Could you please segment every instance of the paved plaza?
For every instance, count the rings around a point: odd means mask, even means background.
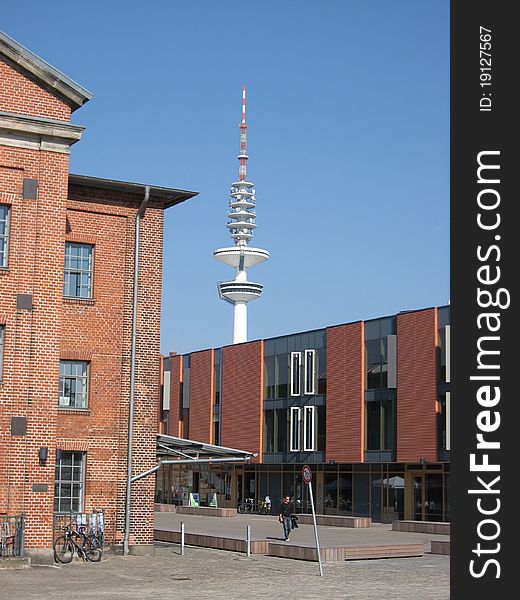
[[[247,525],[251,525],[251,540],[258,540],[266,539],[279,542],[283,540],[283,534],[282,527],[276,516],[242,515],[227,518],[221,517],[196,516],[171,512],[155,512],[155,528],[159,530],[174,531],[180,531],[181,521],[185,524],[185,533],[192,533],[241,539],[245,539]],[[425,552],[429,552],[431,540],[447,540],[450,536],[392,531],[391,524],[373,523],[371,527],[361,528],[318,526],[320,544],[323,548],[347,545],[357,546],[370,545],[412,543],[424,543]],[[305,546],[315,546],[313,525],[301,525],[296,529],[292,531],[290,540],[291,544]]]
[[[155,557],[125,557],[107,554],[99,564],[85,563],[76,559],[69,565],[33,568],[19,571],[0,571],[0,597],[15,600],[39,600],[43,597],[55,599],[153,600],[233,600],[237,599],[258,600],[266,598],[285,600],[319,599],[328,600],[344,599],[363,600],[449,600],[449,556],[429,554],[429,540],[434,539],[447,539],[447,536],[430,536],[413,533],[392,532],[389,525],[375,524],[367,529],[320,527],[320,537],[324,545],[369,544],[424,541],[426,552],[423,557],[333,562],[323,564],[324,577],[319,576],[318,564],[314,562],[255,555],[249,559],[242,553],[188,546],[183,557],[177,544],[157,543]],[[252,527],[253,539],[281,538],[281,527],[276,518],[253,515],[241,515],[234,518],[222,518],[156,513],[156,527],[177,529],[183,521],[187,531],[218,535],[243,537],[247,523]],[[313,545],[312,525],[302,525],[291,535],[291,543]]]
[[[50,567],[36,567],[26,570],[0,572],[0,596],[14,600],[66,599],[119,600],[179,600],[232,600],[239,599],[258,600],[266,598],[285,600],[319,599],[328,600],[344,599],[363,600],[449,600],[449,557],[426,554],[421,558],[367,560],[324,564],[324,577],[319,577],[318,563],[260,556],[249,559],[242,554],[202,548],[187,547],[183,558],[177,545],[158,544],[155,557],[127,557],[108,555],[98,564],[75,561],[69,565]]]

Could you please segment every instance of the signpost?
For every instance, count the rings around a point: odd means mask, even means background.
[[[321,557],[318,534],[317,527],[315,511],[313,495],[312,484],[312,471],[308,465],[304,465],[302,469],[302,476],[303,480],[309,487],[309,493],[311,502],[311,506],[313,521],[315,540],[317,553],[318,557],[320,576],[323,576],[322,564]]]

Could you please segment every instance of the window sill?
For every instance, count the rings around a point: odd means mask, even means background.
[[[5,274],[9,273],[9,268],[7,267],[0,267],[0,276],[1,274]]]
[[[58,412],[61,413],[72,414],[76,414],[86,416],[90,416],[92,411],[88,408],[81,408],[58,406]]]
[[[95,303],[95,299],[91,298],[87,298],[67,297],[63,297],[63,303],[66,304],[71,304],[90,305],[94,305]]]

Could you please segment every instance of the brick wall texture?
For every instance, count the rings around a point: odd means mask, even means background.
[[[224,347],[222,354],[222,404],[221,429],[222,445],[252,452],[258,453],[258,457],[252,460],[256,462],[261,462],[262,456],[262,439],[264,379],[263,358],[263,342],[258,341]]]
[[[421,457],[431,462],[437,462],[437,434],[436,423],[437,377],[436,343],[437,335],[437,309],[430,309],[422,311],[400,314],[397,318],[398,387],[397,404],[397,462],[418,462]]]
[[[9,262],[6,269],[0,269],[0,318],[5,328],[3,375],[0,387],[0,513],[26,513],[26,548],[51,548],[52,531],[55,449],[86,451],[84,510],[106,509],[107,541],[119,544],[123,535],[126,476],[135,230],[136,212],[142,200],[141,195],[68,185],[69,154],[0,145],[0,203],[10,206]],[[133,472],[139,473],[155,465],[155,455],[159,369],[160,310],[162,274],[163,205],[152,197],[141,222],[141,250],[137,324]],[[0,60],[0,110],[68,121],[71,108]],[[94,244],[93,298],[88,300],[62,298],[65,241]],[[90,361],[88,409],[82,411],[58,408],[59,359]],[[154,476],[133,484],[130,544],[152,544]],[[38,200],[22,199],[22,178],[38,179]],[[27,417],[27,436],[11,436],[11,417]],[[33,310],[16,310],[16,294],[33,294]],[[48,459],[43,466],[38,463],[38,448],[48,447]],[[47,492],[33,492],[33,484],[47,484]]]
[[[213,380],[213,372],[214,350],[204,350],[206,351],[195,352],[190,355],[190,438],[201,442],[212,443],[212,433],[213,399],[214,393]]]
[[[327,384],[326,407],[326,460],[334,459],[338,462],[363,462],[364,414],[364,376],[363,323],[353,323],[327,329]]]

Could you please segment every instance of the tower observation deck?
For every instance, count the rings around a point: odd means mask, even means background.
[[[248,269],[269,259],[269,251],[249,246],[256,226],[255,221],[256,215],[255,210],[256,202],[254,184],[246,179],[247,148],[246,97],[246,90],[243,86],[242,95],[242,118],[240,124],[239,177],[231,186],[227,227],[235,246],[216,249],[213,254],[215,259],[234,268],[235,272],[235,280],[219,282],[218,287],[220,298],[234,305],[234,320],[233,343],[247,342],[247,303],[258,298],[262,294],[263,285],[248,280]]]

